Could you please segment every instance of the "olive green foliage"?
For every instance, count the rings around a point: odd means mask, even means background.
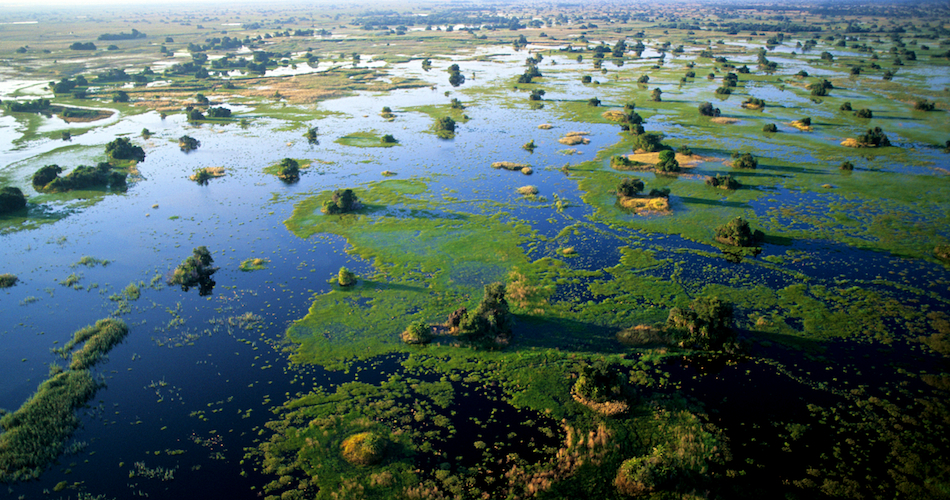
[[[37,171],[32,178],[34,188],[40,191],[51,192],[65,192],[71,190],[110,186],[114,188],[125,188],[127,174],[113,170],[114,166],[110,163],[100,162],[96,167],[78,166],[65,176],[59,178],[58,174],[62,172],[62,168],[55,165],[46,166]]]
[[[635,135],[631,143],[631,145],[634,151],[655,152],[660,150],[666,148],[661,142],[663,136],[658,133],[647,132]]]
[[[309,127],[304,135],[307,140],[309,144],[313,145],[318,144],[318,127]]]
[[[778,129],[776,124],[772,123],[768,123],[763,126],[763,132],[770,133],[774,133],[778,132]]]
[[[385,134],[380,139],[382,143],[387,144],[394,144],[398,142],[394,137],[393,135],[389,134]]]
[[[188,153],[197,149],[200,147],[200,141],[194,138],[187,135],[184,135],[178,139],[178,143],[180,148],[182,152]]]
[[[860,147],[886,147],[891,145],[886,135],[880,127],[876,127],[873,129],[868,129],[866,133],[857,137],[856,141]]]
[[[4,273],[0,275],[0,289],[10,288],[16,284],[19,278],[16,275],[8,273]]]
[[[296,160],[289,158],[284,158],[279,165],[277,177],[286,182],[293,182],[299,180],[299,165]]]
[[[704,184],[726,190],[735,190],[741,188],[741,183],[729,174],[718,174],[715,176],[707,177]]]
[[[667,326],[675,331],[682,345],[705,350],[721,350],[727,348],[731,348],[737,336],[732,328],[733,305],[716,297],[698,297],[686,308],[675,307],[670,311],[667,321]]]
[[[935,103],[931,101],[928,101],[925,99],[915,101],[914,109],[920,111],[932,111],[936,109]]]
[[[758,230],[752,231],[747,221],[740,217],[736,217],[726,224],[719,226],[716,230],[716,240],[725,244],[734,246],[747,247],[756,245],[762,238],[762,233]]]
[[[599,107],[601,103],[601,100],[595,97],[588,100],[588,105],[594,107]]]
[[[102,319],[92,326],[79,330],[65,346],[54,351],[64,356],[78,345],[84,343],[83,347],[73,353],[69,369],[65,370],[53,364],[50,378],[39,385],[35,394],[16,411],[4,414],[0,420],[3,431],[0,435],[0,481],[10,483],[38,478],[47,466],[63,453],[67,441],[81,422],[74,412],[87,404],[100,387],[88,370],[98,362],[128,334],[128,328],[122,321],[113,319]]]
[[[585,364],[582,368],[576,381],[573,386],[574,393],[587,400],[597,403],[603,403],[609,401],[616,401],[625,398],[625,389],[627,385],[626,375],[622,369],[610,365],[601,361],[590,364]]]
[[[617,187],[617,196],[632,197],[637,195],[644,190],[644,182],[638,178],[624,177]]]
[[[484,286],[485,295],[475,310],[465,312],[459,323],[459,337],[473,347],[478,348],[493,348],[507,345],[511,338],[514,320],[509,310],[509,306],[505,296],[506,289],[505,284],[498,282]]]
[[[422,321],[418,321],[409,324],[407,328],[402,333],[400,337],[407,344],[426,344],[431,342],[432,338],[432,329],[430,325]]]
[[[699,114],[703,116],[714,117],[718,117],[721,113],[719,109],[714,107],[710,102],[702,102],[698,107]]]
[[[132,145],[130,140],[127,138],[120,137],[107,144],[105,151],[111,158],[118,160],[135,160],[141,162],[145,160],[145,153],[142,147],[138,146]]]
[[[258,258],[253,258],[251,259],[247,259],[241,262],[239,269],[242,271],[247,272],[265,269],[267,264],[270,262],[268,259]]]
[[[64,451],[67,440],[80,425],[80,421],[74,412],[91,400],[99,387],[88,370],[67,370],[54,375],[39,385],[35,394],[16,411],[3,415],[0,424],[4,432],[0,434],[0,481],[7,483],[35,479],[39,477],[47,466]]]
[[[661,102],[662,100],[661,96],[663,92],[660,88],[655,88],[651,93],[651,98],[650,96],[651,101],[656,102]]]
[[[205,246],[200,246],[193,249],[193,254],[185,259],[173,272],[171,276],[166,282],[170,285],[175,284],[180,285],[182,290],[186,292],[192,287],[199,286],[199,295],[209,295],[214,285],[214,281],[210,277],[219,269],[212,266],[213,260],[209,251]]]
[[[851,102],[844,102],[839,108],[839,110],[844,111],[852,111],[852,106]]]
[[[950,262],[950,245],[938,245],[934,250],[934,255],[938,258],[942,260]]]
[[[435,124],[435,132],[438,137],[445,139],[450,139],[454,137],[456,128],[456,121],[450,117],[446,116],[438,119]]]
[[[758,165],[758,160],[750,153],[741,153],[735,152],[732,156],[732,164],[733,168],[744,169],[756,169]]]
[[[74,333],[73,338],[62,347],[53,351],[64,357],[78,344],[84,343],[83,347],[72,353],[72,358],[69,366],[70,370],[85,370],[97,364],[114,346],[119,344],[126,336],[129,330],[125,323],[119,320],[109,318],[97,321],[95,325],[86,327]]]
[[[680,170],[679,164],[675,157],[675,153],[671,150],[664,150],[659,153],[659,157],[656,166],[656,170],[663,172],[676,172]]]
[[[341,267],[338,272],[337,277],[337,283],[341,286],[350,286],[356,283],[357,279],[356,275],[345,267]]]
[[[855,117],[865,119],[869,119],[873,118],[873,113],[870,109],[864,108],[862,108],[855,112]]]
[[[351,189],[346,189],[342,190],[337,190],[332,194],[331,199],[323,202],[322,212],[329,215],[347,213],[358,209],[362,206],[358,198]]]
[[[26,207],[26,198],[20,189],[16,187],[7,186],[0,188],[0,214],[6,213],[22,209]]]
[[[365,466],[372,465],[380,462],[385,456],[388,441],[383,437],[373,432],[362,432],[348,437],[341,443],[341,453],[344,459],[351,464]]]
[[[840,164],[839,169],[847,171],[853,171],[854,167],[853,163],[850,161],[845,161]]]

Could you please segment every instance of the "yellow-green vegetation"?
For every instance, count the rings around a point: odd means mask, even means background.
[[[267,264],[270,263],[270,259],[261,258],[252,258],[243,260],[239,267],[240,270],[246,272],[261,270],[266,269]]]
[[[310,160],[285,158],[278,163],[264,168],[264,173],[277,176],[278,178],[287,182],[293,182],[299,179],[300,175],[300,170],[306,169],[310,167],[312,163]]]
[[[526,164],[512,162],[506,161],[500,161],[491,163],[491,167],[497,169],[504,169],[514,171],[522,171],[526,168],[530,169],[530,165]]]
[[[402,333],[399,337],[407,344],[427,344],[431,341],[433,336],[432,329],[427,323],[419,321],[410,324]]]
[[[68,343],[54,351],[65,357],[72,351],[72,359],[68,369],[64,370],[57,365],[52,365],[50,377],[39,385],[35,394],[18,409],[0,417],[0,426],[4,430],[0,435],[0,479],[4,482],[22,481],[36,478],[64,451],[66,442],[81,422],[74,413],[93,397],[100,386],[93,378],[89,369],[99,362],[113,347],[122,341],[129,331],[123,321],[112,319],[103,319],[90,326],[77,331]],[[78,344],[83,344],[80,349],[73,351]]]
[[[336,143],[348,146],[368,148],[379,147],[391,147],[399,144],[392,136],[388,134],[380,136],[373,132],[356,132],[341,137],[335,140]],[[392,140],[386,140],[387,138]]]
[[[205,167],[197,170],[187,178],[201,185],[207,185],[209,180],[225,176],[225,167]]]
[[[539,192],[538,187],[531,185],[521,186],[521,187],[517,188],[518,193],[524,196],[529,197],[535,197]]]
[[[346,268],[345,267],[341,267],[338,272],[336,279],[337,283],[342,287],[347,287],[353,285],[357,282],[357,276]]]
[[[341,453],[344,459],[351,464],[364,466],[377,464],[384,459],[387,445],[387,440],[373,432],[361,432],[348,437],[341,443]]]
[[[572,132],[568,132],[562,137],[558,139],[558,142],[565,145],[589,144],[590,140],[584,136],[589,135],[589,132],[577,131]]]

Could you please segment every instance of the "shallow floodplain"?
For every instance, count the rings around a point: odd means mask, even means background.
[[[1,217],[4,269],[18,280],[3,293],[0,406],[13,409],[58,376],[49,366],[74,345],[69,333],[106,315],[123,319],[130,334],[105,358],[74,355],[75,372],[104,387],[82,412],[62,418],[74,435],[51,467],[32,465],[39,482],[9,484],[11,493],[33,498],[61,495],[312,498],[768,498],[942,498],[950,481],[946,432],[950,319],[950,274],[934,248],[949,243],[947,92],[937,82],[948,66],[938,29],[915,27],[947,13],[914,6],[900,41],[880,26],[842,36],[844,24],[807,12],[801,23],[822,32],[758,23],[727,30],[732,17],[697,17],[681,28],[576,10],[525,29],[456,29],[492,20],[389,32],[407,19],[342,10],[340,20],[284,16],[279,24],[267,13],[220,13],[200,29],[180,20],[139,25],[149,36],[77,56],[60,37],[36,43],[15,25],[0,44],[19,66],[3,100],[46,95],[56,103],[115,110],[113,117],[83,124],[10,111],[0,123],[4,147],[0,183],[24,189],[28,208]],[[129,189],[40,194],[30,184],[32,173],[44,165],[94,165],[115,136],[128,137],[147,152]],[[687,308],[696,297],[717,297],[732,304],[737,343],[722,352],[699,352],[667,336],[638,341],[617,333],[664,323],[673,307]],[[475,349],[442,325],[459,307],[475,310],[489,283],[503,282],[514,323],[510,345]],[[212,62],[232,49],[200,48],[219,20],[231,36],[250,37],[238,54],[269,50],[264,74],[231,69],[228,77],[175,73],[207,51]],[[645,143],[617,122],[633,109],[664,146],[679,149],[680,172],[617,170],[611,160]],[[118,64],[118,57],[149,82],[90,85],[87,96],[52,94],[36,81],[99,74]],[[199,293],[166,284],[175,266],[201,245],[209,249],[219,270]],[[618,185],[633,176],[643,181],[644,192],[669,190],[669,213],[636,214],[618,204]],[[760,250],[717,243],[716,228],[737,217],[764,233]],[[593,369],[611,374],[617,389],[605,403],[578,392]],[[351,189],[361,203],[351,212],[326,216],[322,206],[342,189]],[[882,126],[892,146],[855,149],[840,143]],[[406,345],[399,334],[418,321],[434,327],[431,344]],[[227,106],[230,119],[188,121],[185,107]],[[129,28],[89,21],[71,29],[79,37]],[[187,179],[195,170],[223,167],[226,175],[203,186]],[[300,164],[300,178],[288,183],[275,177],[285,157]],[[439,139],[433,126],[446,116],[457,122],[453,139]],[[706,179],[727,173],[740,183],[733,191],[708,185]],[[733,153],[753,153],[757,169],[732,168]],[[335,278],[344,266],[357,275],[355,284],[341,287]],[[739,74],[731,95],[716,94],[730,71]],[[808,86],[825,79],[832,85],[827,96],[813,96]],[[870,120],[841,109],[844,102],[874,111]],[[201,142],[187,154],[177,145],[184,134]],[[447,69],[457,63],[465,83],[453,86]],[[748,96],[766,100],[760,111],[740,106]],[[699,116],[703,101],[719,109],[719,117]],[[921,98],[936,103],[932,112],[913,109]],[[530,171],[492,168],[492,164],[528,165]],[[120,86],[131,102],[111,102]],[[810,116],[810,132],[790,124]],[[541,75],[519,84],[533,64]],[[315,24],[331,33],[306,34]],[[869,27],[870,17],[848,14]]]

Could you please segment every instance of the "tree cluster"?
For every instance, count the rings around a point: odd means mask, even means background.
[[[7,186],[0,188],[0,214],[2,214],[18,210],[25,208],[26,204],[26,198],[20,189],[16,187]]]
[[[219,268],[212,266],[213,260],[209,251],[205,246],[200,246],[193,249],[193,254],[185,259],[173,272],[166,282],[170,285],[176,284],[181,286],[182,291],[186,292],[192,287],[199,286],[199,296],[205,296],[210,294],[215,284],[211,277]]]
[[[347,213],[358,209],[362,206],[358,198],[351,189],[344,189],[342,190],[336,190],[332,195],[330,200],[324,201],[323,205],[322,212],[329,215]]]
[[[718,117],[721,113],[719,109],[714,107],[710,102],[702,102],[698,107],[699,114],[703,116],[714,117]]]
[[[145,161],[145,154],[144,149],[140,146],[133,145],[129,139],[120,137],[107,144],[105,151],[107,155],[116,160],[134,160],[140,162]]]
[[[721,243],[733,246],[742,247],[747,247],[756,246],[764,237],[763,233],[758,230],[753,231],[747,222],[739,216],[716,229],[716,240]]]
[[[513,319],[505,296],[506,288],[503,283],[497,282],[484,286],[485,295],[474,311],[469,311],[465,308],[461,308],[450,315],[447,325],[451,331],[458,333],[459,338],[475,348],[492,348],[501,347],[509,343],[512,335]]]
[[[449,74],[450,72],[449,82],[453,87],[457,87],[464,83],[465,79],[464,75],[461,74],[458,64],[452,64],[448,69]]]
[[[673,330],[681,345],[704,350],[719,350],[731,348],[735,343],[736,335],[731,326],[733,313],[733,308],[731,304],[723,301],[716,297],[698,297],[686,308],[675,307],[670,311],[667,321],[667,327]]]
[[[59,177],[63,169],[56,165],[45,166],[35,172],[32,178],[32,184],[37,191],[54,192],[62,192],[79,189],[84,189],[93,187],[108,186],[115,188],[125,187],[127,174],[112,170],[113,164],[101,162],[96,167],[84,166],[78,166],[65,176]]]

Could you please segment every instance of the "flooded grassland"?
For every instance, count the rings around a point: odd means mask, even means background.
[[[803,24],[823,31],[743,28],[735,35],[708,25],[717,14],[694,14],[701,28],[661,25],[634,18],[566,18],[516,30],[487,28],[491,20],[390,33],[367,13],[340,10],[347,23],[307,13],[277,20],[268,12],[217,12],[200,21],[155,11],[136,27],[149,37],[117,40],[115,49],[78,54],[68,44],[130,29],[129,15],[99,26],[90,21],[32,42],[22,25],[8,25],[0,133],[0,183],[27,198],[0,214],[0,408],[0,479],[11,496],[34,498],[169,496],[188,498],[945,498],[950,495],[947,357],[950,353],[950,168],[948,107],[946,33],[925,23],[918,8],[899,21],[906,32],[839,33],[849,24],[803,14]],[[63,168],[53,183],[33,175],[49,164]],[[61,28],[67,21],[49,12],[33,16]],[[142,149],[143,158],[115,141],[119,137]]]

